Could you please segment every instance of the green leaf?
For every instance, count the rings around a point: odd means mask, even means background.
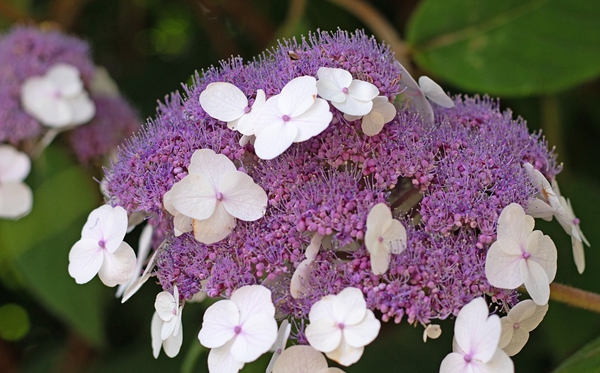
[[[517,96],[557,92],[600,75],[600,2],[585,0],[507,0],[503,1],[483,0],[427,0],[422,2],[408,26],[407,39],[415,53],[415,58],[420,67],[463,89],[496,95]]]
[[[600,372],[600,338],[598,338],[585,346],[560,365],[553,373],[591,373]]]
[[[68,254],[72,245],[80,238],[81,229],[90,211],[97,207],[99,202],[99,191],[97,183],[59,147],[52,146],[45,150],[43,156],[33,164],[32,172],[27,182],[33,189],[34,199],[33,208],[30,214],[17,221],[0,220],[0,261],[11,267],[22,280],[22,284],[50,310],[61,319],[73,327],[93,344],[100,346],[104,343],[103,326],[103,301],[105,295],[103,286],[97,281],[84,285],[77,285],[68,273]]]

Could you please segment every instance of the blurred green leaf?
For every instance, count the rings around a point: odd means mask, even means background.
[[[77,165],[64,149],[51,145],[32,166],[32,173],[26,182],[32,186],[34,197],[33,209],[29,215],[17,221],[0,221],[0,259],[12,264],[28,290],[56,315],[77,330],[98,347],[104,343],[102,314],[103,310],[103,288],[97,281],[83,286],[77,284],[68,274],[68,254],[71,247],[80,237],[80,231],[89,212],[98,205],[99,195],[97,185],[81,166]]]
[[[420,67],[464,89],[496,95],[517,96],[556,92],[600,75],[600,2],[584,0],[563,1],[559,0],[510,0],[504,1],[482,0],[427,0],[422,2],[408,25],[407,38],[415,53],[415,58]]]
[[[585,346],[568,359],[556,369],[552,373],[591,373],[600,372],[600,338],[598,338]]]
[[[0,307],[0,338],[11,341],[16,341],[21,339],[30,329],[30,323],[28,314],[26,309],[19,305],[14,303],[9,303]]]

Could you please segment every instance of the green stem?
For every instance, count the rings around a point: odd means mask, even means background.
[[[598,313],[600,313],[600,294],[594,293],[558,283],[552,283],[550,286],[550,299],[559,302]]]

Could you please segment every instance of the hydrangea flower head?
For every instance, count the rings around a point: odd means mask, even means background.
[[[368,319],[371,333],[378,320],[368,315],[381,314],[381,320],[426,325],[456,315],[472,300],[486,295],[498,305],[511,307],[518,303],[518,284],[500,284],[484,270],[493,246],[505,241],[503,212],[511,203],[526,209],[539,192],[523,166],[528,162],[552,179],[561,169],[539,133],[530,134],[524,121],[501,109],[498,101],[485,97],[454,96],[449,103],[442,89],[425,79],[422,89],[394,59],[389,49],[362,33],[317,33],[298,41],[282,41],[274,50],[246,64],[237,57],[197,75],[193,83],[161,104],[157,115],[119,151],[106,173],[106,191],[110,205],[121,206],[130,214],[144,212],[165,240],[157,251],[153,273],[167,292],[177,285],[182,302],[192,299],[199,292],[231,299],[239,290],[258,285],[269,290],[277,317],[312,321],[290,338],[309,343],[343,364],[352,364],[375,335],[346,339],[338,324]],[[242,179],[255,184],[264,194],[258,219],[239,218],[220,201],[233,189],[239,197],[251,189]],[[218,352],[208,364],[223,364],[234,372],[254,356],[235,355],[230,344],[235,333],[228,332],[229,339],[203,341]],[[327,314],[339,327],[317,328],[317,317]],[[360,303],[360,316],[345,314],[340,304]],[[248,114],[254,144],[238,129]],[[196,158],[198,153],[208,155],[205,166],[211,176],[202,176]],[[386,206],[385,216],[376,213],[374,220],[389,224],[388,231],[368,217],[379,206]],[[396,104],[397,95],[414,93],[411,102]],[[220,236],[206,241],[199,232],[212,232],[213,227]],[[349,90],[352,84],[367,87],[368,95]],[[232,116],[221,116],[224,106],[232,104]],[[235,304],[228,303],[222,314],[233,314]],[[206,331],[216,318],[219,313],[211,311]],[[346,107],[369,107],[349,114]],[[338,88],[321,91],[319,83]],[[241,326],[232,316],[227,325]],[[212,97],[215,87],[227,89]],[[236,198],[236,203],[260,198]],[[231,173],[239,180],[225,182]],[[318,335],[321,329],[330,332],[327,337]],[[541,243],[547,240],[534,232]],[[442,103],[430,104],[428,97]],[[395,247],[384,242],[403,243]],[[203,222],[219,221],[200,227]]]

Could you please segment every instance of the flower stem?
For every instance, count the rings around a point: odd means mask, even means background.
[[[600,294],[594,293],[558,283],[552,283],[550,286],[550,299],[559,302],[598,313],[600,313]]]
[[[379,40],[384,42],[389,45],[395,54],[395,58],[404,66],[407,71],[411,72],[411,65],[408,59],[408,48],[404,41],[402,40],[394,27],[385,16],[369,3],[362,0],[331,0],[329,1],[337,5],[353,15],[369,27]]]

